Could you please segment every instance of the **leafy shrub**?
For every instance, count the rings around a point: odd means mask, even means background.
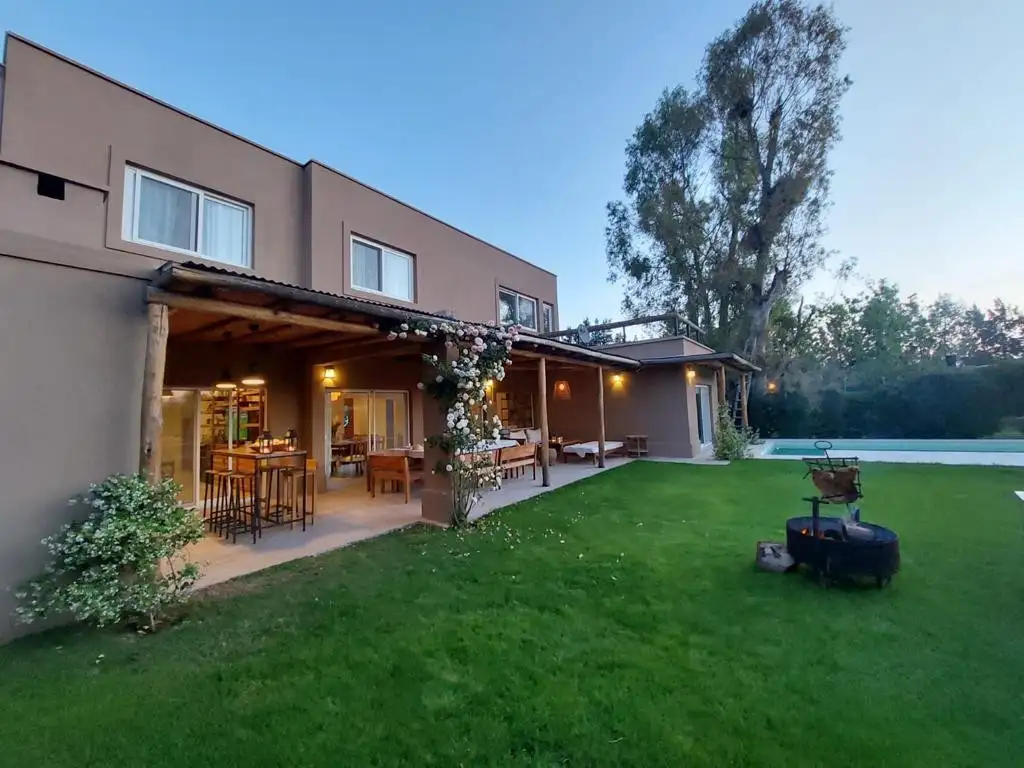
[[[756,434],[749,429],[737,427],[731,417],[727,406],[721,405],[717,412],[714,442],[714,456],[715,460],[730,461],[749,458],[751,446],[757,438]]]
[[[181,601],[199,576],[198,566],[182,558],[182,548],[203,538],[203,524],[196,512],[184,508],[177,498],[181,488],[169,478],[151,486],[142,475],[114,475],[70,503],[86,505],[91,511],[83,521],[67,524],[58,533],[43,540],[52,559],[42,575],[27,584],[18,596],[23,601],[17,612],[24,622],[70,614],[77,620],[101,626],[123,622],[151,631],[168,606]]]

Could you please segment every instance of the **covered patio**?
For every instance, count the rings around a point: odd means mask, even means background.
[[[140,468],[151,477],[170,476],[183,485],[183,500],[202,509],[211,492],[207,482],[216,455],[243,455],[266,437],[281,451],[282,435],[296,435],[287,448],[307,465],[302,494],[315,517],[302,524],[254,528],[228,540],[212,534],[195,549],[197,559],[208,564],[204,583],[212,583],[300,557],[310,556],[418,522],[447,524],[452,504],[446,478],[423,471],[406,504],[404,491],[368,493],[365,476],[336,477],[354,468],[332,462],[332,448],[352,436],[365,440],[367,455],[410,447],[407,454],[423,456],[423,467],[434,467],[443,457],[438,450],[424,445],[424,436],[444,431],[443,415],[416,385],[432,372],[422,361],[423,352],[443,352],[443,345],[410,334],[407,339],[389,340],[388,333],[402,322],[442,318],[393,305],[325,294],[197,263],[169,263],[159,270],[148,292],[149,332],[143,391]],[[511,439],[537,444],[535,469],[509,473],[502,490],[487,493],[474,512],[477,516],[589,475],[613,464],[604,450],[622,445],[605,432],[603,385],[620,371],[639,368],[638,361],[524,333],[515,346],[507,380],[490,384],[488,406],[512,428]],[[554,464],[563,453],[549,426],[550,400],[570,373],[588,377],[594,385],[586,396],[580,391],[572,403],[586,427],[577,438],[594,446],[577,463]]]

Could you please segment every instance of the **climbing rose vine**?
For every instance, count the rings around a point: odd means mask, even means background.
[[[435,473],[448,476],[452,482],[453,502],[451,521],[454,526],[466,525],[473,506],[482,498],[483,491],[501,487],[501,470],[494,464],[489,442],[500,438],[501,422],[498,416],[487,412],[486,382],[504,380],[506,367],[510,364],[512,344],[519,339],[519,326],[498,328],[452,320],[451,321],[403,323],[389,333],[389,339],[404,339],[412,335],[432,338],[443,342],[454,355],[423,354],[423,359],[434,371],[433,377],[418,386],[438,402],[446,421],[446,432],[426,438],[427,443],[442,449],[447,457],[434,468]]]

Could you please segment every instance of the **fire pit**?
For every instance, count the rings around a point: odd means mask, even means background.
[[[860,509],[850,506],[863,497],[858,457],[833,457],[828,454],[833,445],[827,441],[818,441],[815,445],[825,456],[804,459],[807,471],[820,495],[804,499],[811,505],[812,515],[792,518],[787,521],[786,550],[796,565],[804,564],[816,573],[823,586],[835,580],[873,579],[879,588],[889,583],[900,567],[899,538],[891,529],[860,521]],[[846,505],[847,517],[824,517],[819,514],[821,504]]]
[[[818,517],[816,526],[814,516],[789,518],[786,525],[786,549],[796,563],[806,565],[816,572],[822,581],[864,578],[873,578],[878,587],[886,586],[899,568],[900,562],[898,536],[888,528],[868,523],[858,523],[858,539],[848,535],[842,519],[835,517]]]

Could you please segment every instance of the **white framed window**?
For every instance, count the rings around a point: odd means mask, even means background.
[[[502,325],[518,324],[528,329],[536,331],[538,327],[537,308],[537,300],[532,298],[504,288],[499,288],[499,307],[500,313],[499,320]]]
[[[410,302],[414,301],[414,259],[411,255],[399,252],[361,238],[351,237],[351,285],[356,289]]]
[[[252,267],[251,237],[252,209],[248,206],[131,166],[126,166],[123,217],[123,236],[126,240],[242,267]]]
[[[542,331],[545,333],[550,333],[554,331],[554,306],[545,302],[546,303],[542,303]]]

